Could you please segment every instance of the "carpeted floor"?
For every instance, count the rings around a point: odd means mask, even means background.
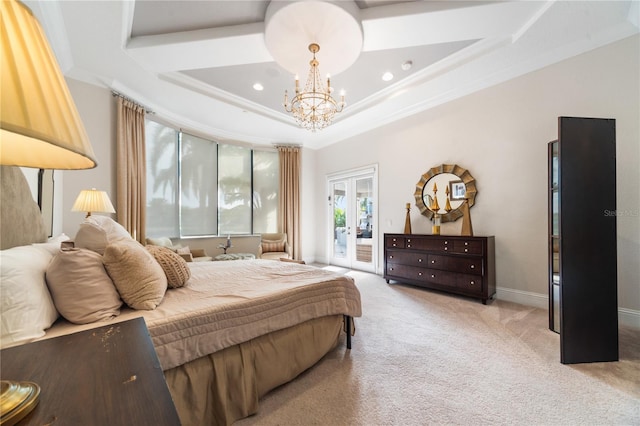
[[[640,425],[640,330],[620,328],[620,362],[564,365],[559,362],[559,336],[548,330],[548,311],[497,300],[485,306],[478,301],[399,284],[388,285],[380,276],[356,271],[342,271],[354,277],[362,295],[363,316],[357,319],[352,351],[346,350],[343,342],[313,367],[291,382],[271,392],[261,400],[258,414],[235,423],[239,425],[486,425]]]

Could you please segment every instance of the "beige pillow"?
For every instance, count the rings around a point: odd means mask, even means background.
[[[197,248],[193,248],[195,249],[190,249],[190,251],[193,257],[205,257],[206,255],[205,249]]]
[[[284,252],[285,250],[285,241],[283,240],[262,240],[261,244],[263,252]]]
[[[124,227],[109,217],[96,215],[88,217],[80,226],[75,238],[75,247],[89,249],[103,255],[105,249],[108,244],[118,241],[134,241]]]
[[[119,295],[102,262],[102,256],[95,252],[87,249],[75,248],[58,252],[49,265],[46,271],[46,280],[55,305],[59,313],[70,322],[81,324],[85,324],[108,319],[119,315],[122,302]]]
[[[147,245],[146,248],[153,256],[162,268],[167,279],[168,287],[173,288],[183,287],[191,276],[191,272],[185,260],[181,256],[174,252],[169,248],[155,245]]]
[[[162,237],[158,238],[146,238],[146,241],[147,245],[153,245],[165,247],[170,248],[174,248],[171,239],[167,237]]]
[[[167,288],[167,280],[162,268],[150,253],[136,240],[120,241],[107,245],[104,253],[103,262],[121,297],[127,305],[135,309],[152,310],[156,308],[162,300]]]
[[[189,246],[183,246],[185,247],[180,247],[176,248],[176,253],[179,254],[191,254],[191,250],[190,250]]]

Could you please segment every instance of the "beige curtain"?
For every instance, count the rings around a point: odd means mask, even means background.
[[[145,245],[146,188],[145,132],[145,112],[144,108],[120,96],[116,96],[117,100],[117,187],[116,207],[117,219],[120,224],[124,226],[134,239]]]
[[[279,188],[279,232],[283,232],[287,233],[288,243],[292,247],[293,259],[301,260],[300,232],[300,148],[293,146],[278,146],[280,169]]]

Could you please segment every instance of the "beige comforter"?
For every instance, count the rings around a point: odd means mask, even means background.
[[[184,288],[168,290],[163,301],[156,310],[143,313],[152,339],[162,366],[166,370],[217,351],[252,339],[270,332],[283,329],[318,317],[341,314],[357,317],[361,315],[360,295],[352,278],[306,265],[285,262],[261,260],[235,260],[237,261],[191,263],[192,277]]]
[[[188,263],[193,275],[183,288],[168,289],[162,302],[154,311],[137,311],[126,308],[110,322],[115,323],[140,316],[144,317],[162,367],[165,371],[225,348],[248,341],[256,337],[324,316],[341,314],[356,317],[362,316],[360,294],[352,278],[307,265],[269,260],[236,260],[230,261]],[[81,326],[59,320],[42,338],[50,338],[99,326],[105,325],[105,321]]]

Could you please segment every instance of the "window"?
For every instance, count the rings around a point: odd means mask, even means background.
[[[180,132],[180,161],[179,165],[180,195],[180,236],[217,235],[217,192],[218,188],[217,181],[216,144],[217,143]]]
[[[182,132],[154,121],[146,120],[147,189],[147,235],[152,236],[186,237],[277,232],[279,162],[277,151],[262,151],[236,145],[219,143]]]

